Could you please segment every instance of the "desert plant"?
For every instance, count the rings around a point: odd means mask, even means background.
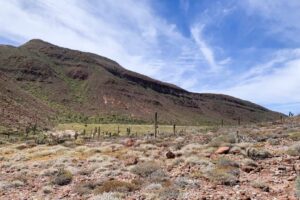
[[[289,138],[293,140],[294,141],[299,141],[300,139],[300,132],[291,132],[293,133],[289,133]]]
[[[252,187],[260,189],[265,192],[269,192],[270,190],[269,186],[264,182],[258,180],[251,183],[251,185]]]
[[[130,192],[134,191],[138,189],[138,187],[132,183],[116,180],[110,180],[105,182],[101,184],[100,185],[100,186],[96,188],[95,193],[97,194],[107,192]]]
[[[297,143],[288,148],[289,149],[285,152],[289,155],[292,156],[299,156],[300,154],[300,143]]]
[[[216,163],[215,167],[206,174],[207,178],[212,181],[215,182],[225,185],[229,185],[231,186],[235,185],[239,183],[239,174],[240,176],[239,164],[231,160],[226,159],[222,158]]]
[[[71,183],[71,182],[73,178],[73,176],[71,172],[67,170],[62,168],[63,169],[59,169],[59,170],[53,181],[54,184],[61,186],[66,185],[70,183]]]
[[[81,195],[93,193],[93,190],[97,188],[96,187],[99,185],[97,183],[93,182],[84,182],[86,183],[81,183],[77,185],[76,186],[76,192]]]
[[[173,187],[165,187],[167,188],[162,188],[159,192],[159,199],[165,200],[176,199],[178,198],[179,194],[179,190],[177,188]]]
[[[246,151],[247,156],[253,159],[254,160],[263,159],[270,158],[272,156],[271,153],[266,150],[262,149],[252,148],[248,148]]]
[[[297,198],[300,198],[300,177],[298,176],[295,181],[295,193]]]
[[[131,172],[145,178],[146,177],[148,177],[155,172],[159,170],[160,170],[160,168],[158,164],[153,162],[152,162],[148,161],[150,162],[138,163],[131,171]]]
[[[209,146],[214,147],[220,147],[221,145],[228,144],[232,144],[236,142],[236,134],[232,133],[229,133],[231,134],[221,135],[219,136],[214,138],[210,141]]]

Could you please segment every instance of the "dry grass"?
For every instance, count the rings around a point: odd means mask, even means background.
[[[240,176],[239,164],[233,161],[228,159],[223,158],[218,161],[213,169],[206,174],[207,178],[212,181],[220,184],[233,186],[239,183],[239,174]]]
[[[127,182],[123,181],[115,180],[110,180],[103,183],[95,189],[95,193],[98,194],[100,194],[106,192],[130,192],[134,191],[138,189],[138,186],[132,183]]]
[[[63,169],[59,169],[59,170],[56,176],[54,177],[53,182],[55,184],[61,186],[67,185],[72,182],[73,177],[72,173],[70,171]]]
[[[154,129],[154,125],[148,125],[126,124],[87,124],[85,127],[85,124],[73,123],[69,123],[71,124],[60,124],[55,128],[58,130],[74,130],[80,132],[81,132],[85,129],[88,134],[92,131],[94,131],[96,127],[100,127],[101,129],[101,133],[106,132],[117,133],[119,127],[120,134],[122,135],[126,135],[126,129],[129,128],[131,129],[131,134],[135,134],[136,133],[140,135],[140,134],[144,134],[153,133]],[[185,132],[202,132],[208,127],[204,126],[176,126],[177,133],[181,131]],[[173,132],[173,126],[171,125],[159,125],[158,131],[161,133],[168,133],[172,134]]]

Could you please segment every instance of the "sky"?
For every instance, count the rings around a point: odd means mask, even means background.
[[[60,46],[100,54],[116,61],[126,68],[166,82],[172,83],[192,92],[219,93],[226,94],[254,102],[273,110],[285,113],[292,112],[296,114],[300,113],[300,0],[294,0],[195,0],[88,0],[84,1],[78,0],[0,0],[0,44],[7,44],[18,46],[34,38],[38,38]]]

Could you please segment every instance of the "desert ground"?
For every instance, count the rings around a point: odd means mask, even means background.
[[[1,135],[0,156],[0,199],[75,199],[108,200],[126,199],[130,200],[171,199],[193,200],[224,199],[240,200],[252,199],[263,200],[278,199],[282,200],[295,199],[300,196],[300,178],[296,178],[300,170],[300,117],[287,118],[282,121],[237,126],[195,127],[176,127],[175,134],[172,126],[159,126],[159,133],[155,139],[153,133],[153,126],[146,126],[120,125],[118,134],[108,133],[112,130],[117,130],[117,126],[104,126],[99,130],[97,125],[87,125],[65,124],[58,126],[55,130],[28,136],[23,139]],[[129,133],[127,127],[132,127]]]

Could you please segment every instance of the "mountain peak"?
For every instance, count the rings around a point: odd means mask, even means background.
[[[40,39],[32,39],[30,40],[24,44],[20,46],[23,47],[36,47],[49,46],[53,46],[52,44],[47,42]]]

